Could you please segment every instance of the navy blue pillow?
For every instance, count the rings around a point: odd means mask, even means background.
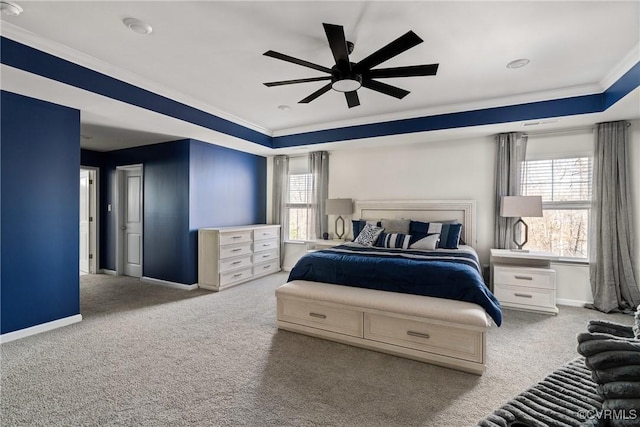
[[[414,221],[413,220],[410,222],[409,233],[411,236],[410,245],[414,243],[419,240],[428,236],[429,223],[426,222]]]
[[[438,248],[453,249],[458,249],[459,242],[461,233],[462,224],[442,224],[442,227],[440,235],[440,240]]]
[[[362,229],[366,223],[366,221],[362,220],[352,220],[353,237],[354,241],[360,233]]]

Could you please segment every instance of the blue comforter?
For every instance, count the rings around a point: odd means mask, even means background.
[[[435,297],[464,301],[477,304],[484,308],[497,325],[501,326],[502,316],[500,304],[484,283],[477,255],[471,251],[437,249],[436,251],[391,249],[346,244],[329,249],[307,253],[296,263],[289,276],[288,281],[305,280]]]

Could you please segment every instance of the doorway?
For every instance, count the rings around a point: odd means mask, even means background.
[[[143,214],[144,210],[143,201],[143,166],[139,165],[117,166],[117,189],[118,193],[117,200],[117,233],[116,274],[141,278],[143,271]]]
[[[97,250],[97,224],[98,220],[97,215],[97,170],[93,168],[80,167],[80,175],[79,238],[79,270],[80,274],[95,274],[97,271],[97,261],[98,257]]]

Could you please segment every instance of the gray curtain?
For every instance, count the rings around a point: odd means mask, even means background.
[[[273,162],[273,189],[272,218],[273,222],[281,225],[280,241],[280,265],[282,265],[284,260],[284,242],[287,236],[288,230],[288,211],[286,205],[288,200],[289,182],[288,174],[289,172],[289,157],[285,155],[279,155],[274,157]]]
[[[308,222],[308,238],[312,240],[321,238],[323,233],[328,232],[328,220],[325,211],[325,207],[328,196],[328,180],[329,154],[325,151],[310,152],[308,157],[309,163],[309,171],[311,175],[311,187],[310,214]]]
[[[604,312],[623,310],[637,307],[640,303],[640,291],[634,276],[633,265],[633,235],[630,191],[628,179],[627,151],[628,149],[627,122],[622,121],[596,124],[596,129],[593,172],[593,185],[590,236],[590,279],[595,308]]]
[[[495,189],[495,215],[494,248],[500,249],[511,248],[515,247],[512,234],[512,228],[517,218],[506,218],[500,217],[500,205],[502,196],[513,196],[520,195],[520,185],[522,168],[522,164],[525,159],[527,140],[527,136],[521,133],[505,133],[496,135],[497,151]]]

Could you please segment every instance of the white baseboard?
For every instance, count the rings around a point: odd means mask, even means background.
[[[7,333],[0,335],[0,344],[2,344],[22,338],[70,325],[82,321],[82,317],[81,313],[76,315],[37,325],[27,328]]]
[[[593,302],[569,299],[556,299],[557,306],[558,305],[570,306],[577,307],[584,307],[585,304],[592,304]]]
[[[104,269],[100,269],[99,272],[101,274],[116,276],[117,274],[115,270]]]
[[[198,289],[198,284],[193,284],[189,285],[185,284],[157,279],[144,276],[140,279],[146,282],[159,285],[178,289],[187,290],[193,290]]]

